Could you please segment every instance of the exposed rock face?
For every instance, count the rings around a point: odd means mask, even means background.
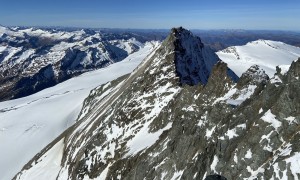
[[[180,79],[181,84],[196,85],[199,83],[206,84],[210,75],[212,67],[216,64],[219,59],[218,57],[210,47],[204,46],[199,37],[193,35],[191,32],[180,27],[181,28],[173,28],[170,35],[166,41],[170,41],[173,42],[175,54],[175,58],[176,72]],[[234,80],[238,79],[234,73],[230,72],[229,73]]]
[[[88,139],[78,137],[81,133],[86,132],[88,126],[92,126],[85,138],[92,139],[88,145],[88,149],[78,151],[87,155],[87,159],[78,156],[76,166],[71,167],[70,171],[72,178],[84,177],[86,173],[90,174],[91,178],[100,175],[98,169],[103,168],[111,162],[117,160],[116,157],[125,157],[124,159],[120,159],[110,168],[118,169],[125,164],[131,163],[132,158],[127,158],[137,153],[156,142],[163,130],[168,130],[171,126],[175,117],[172,113],[175,109],[173,107],[178,95],[182,93],[182,87],[178,85],[183,77],[177,72],[181,67],[176,64],[177,52],[179,42],[185,40],[185,36],[179,38],[173,39],[173,34],[171,34],[157,51],[136,70],[126,81],[119,84],[120,87],[107,99],[110,107],[108,111],[103,114],[108,119],[104,122],[102,119],[96,122],[89,121],[95,117],[83,118],[84,124],[87,123],[84,127],[77,128],[73,131],[78,135],[71,135],[70,140],[71,144],[66,148],[71,152],[76,152],[78,147]],[[98,131],[97,125],[103,127],[103,130],[109,132],[108,126],[117,127],[119,133],[113,132],[114,135],[110,138],[106,135],[101,138],[97,135],[93,135]],[[91,170],[85,171],[86,167],[85,161],[89,159],[91,154],[95,159],[106,157],[111,160],[103,160],[96,163]],[[228,68],[223,62],[222,65],[218,66],[214,70],[210,69],[205,71],[220,73],[223,81],[227,74]],[[106,152],[100,156],[94,148],[97,146],[112,146],[108,144],[114,144],[114,153]],[[190,41],[194,42],[200,39],[193,36],[187,31],[180,28],[178,29],[189,34]],[[66,164],[73,163],[75,158],[66,158]],[[142,136],[148,137],[148,143],[142,143],[141,141]],[[147,172],[138,170],[141,176],[147,176]],[[91,109],[91,111],[85,110],[88,115],[96,109]],[[129,172],[128,178],[132,178],[133,172]],[[151,167],[150,160],[145,166]],[[229,76],[226,81],[233,82]],[[162,121],[161,117],[165,118],[169,116],[171,117]],[[106,105],[98,105],[101,109]],[[203,87],[199,81],[199,88]],[[209,57],[215,56],[213,52]],[[140,143],[145,144],[140,147]],[[168,106],[171,109],[167,110]],[[100,101],[99,103],[105,103]]]
[[[287,177],[292,179],[300,176],[299,158],[300,150],[299,138],[300,110],[300,61],[293,62],[288,72],[277,77],[276,81],[268,78],[258,67],[251,67],[236,84],[234,76],[230,74],[226,64],[220,61],[213,66],[204,66],[205,59],[193,62],[192,67],[180,69],[188,64],[184,59],[176,58],[190,56],[184,54],[185,50],[179,51],[183,54],[178,55],[177,47],[181,47],[196,46],[183,43],[186,39],[194,39],[192,35],[182,28],[172,30],[171,34],[158,50],[147,58],[131,75],[122,77],[112,82],[94,89],[86,100],[77,123],[59,137],[42,152],[33,159],[14,179],[21,179],[25,177],[43,162],[43,154],[49,152],[53,146],[63,139],[65,146],[59,170],[55,172],[57,179],[82,179],[86,178],[115,179],[259,179],[283,179]],[[203,73],[189,74],[193,68],[205,69]],[[174,37],[174,33],[179,33],[183,36]],[[201,76],[210,72],[209,77]],[[205,48],[196,43],[200,49]],[[202,57],[195,54],[194,57]]]
[[[265,73],[266,72],[257,65],[253,65],[244,73],[242,75],[238,84],[240,84],[237,86],[241,86],[243,84],[247,84],[256,85],[261,83],[266,84],[269,79],[269,76]]]
[[[211,175],[207,176],[204,180],[228,180],[226,178],[219,175]]]

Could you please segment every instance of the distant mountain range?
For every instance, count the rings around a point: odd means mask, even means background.
[[[46,30],[31,28],[28,29],[0,27],[0,101],[18,98],[26,96],[55,85],[70,78],[91,70],[105,67],[113,63],[118,62],[124,59],[129,55],[137,51],[144,46],[146,42],[142,36],[126,33],[122,34],[104,33],[91,30],[68,31],[52,30]]]
[[[132,53],[143,47],[145,42],[156,41],[162,41],[167,35],[167,30],[149,30],[127,29],[89,29],[67,28],[44,28],[6,27],[0,26],[0,101],[23,97],[34,93],[57,84],[85,72],[104,67],[115,62],[122,60]],[[194,30],[195,34],[201,36],[204,43],[215,51],[221,50],[230,46],[241,45],[253,40],[262,39],[278,40],[284,42],[297,46],[300,41],[299,34],[295,32],[273,31],[256,31],[234,30],[216,30],[212,31],[198,30]]]
[[[226,48],[230,46],[240,46],[252,41],[255,41],[261,39],[267,40],[278,41],[295,46],[300,47],[300,32],[291,31],[287,31],[255,30],[209,30],[205,31],[197,30],[193,30],[194,34],[201,37],[206,44],[209,44],[217,50],[221,50]]]

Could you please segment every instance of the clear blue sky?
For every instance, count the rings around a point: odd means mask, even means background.
[[[248,29],[293,30],[300,31],[300,0],[197,0],[96,0],[0,0],[0,24],[14,26],[57,26],[111,28],[149,28],[154,29],[161,28],[168,29],[175,26],[182,26],[191,29]]]

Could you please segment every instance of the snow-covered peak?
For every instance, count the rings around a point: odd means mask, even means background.
[[[187,37],[187,38],[191,36],[193,37],[197,37],[193,35],[192,32],[182,27],[178,27],[176,28],[172,28],[171,30],[171,34],[177,37],[181,36],[182,37]]]
[[[114,45],[115,45],[119,48],[124,50],[129,54],[130,54],[137,51],[140,48],[138,47],[143,47],[143,44],[140,42],[136,40],[136,38],[132,37],[134,38],[131,38],[127,40],[123,39],[119,40],[115,40],[109,41]]]
[[[254,44],[254,45],[257,44],[267,45],[271,43],[272,41],[261,39],[259,39],[255,41],[248,42],[247,45]],[[275,42],[274,40],[273,42]]]
[[[292,61],[296,60],[300,55],[300,48],[289,45],[282,42],[267,40],[260,40],[250,42],[245,45],[241,46],[237,46],[229,47],[221,51],[217,52],[217,54],[222,60],[226,62],[231,69],[240,77],[249,68],[253,65],[259,65],[265,71],[268,76],[272,77],[276,71],[276,66],[286,65],[290,65]]]
[[[8,34],[6,33],[10,30],[8,28],[0,25],[0,36],[4,35],[2,34]]]
[[[25,40],[28,36],[33,37],[37,37],[50,39],[55,40],[64,40],[70,38],[74,38],[72,39],[78,40],[82,39],[88,36],[85,30],[75,31],[68,32],[64,31],[56,30],[48,30],[37,28],[21,28],[15,27],[9,28],[4,26],[0,26],[0,36],[3,36],[1,35],[6,34],[12,37],[25,38]]]
[[[0,32],[1,32],[7,28],[1,25],[0,26]]]

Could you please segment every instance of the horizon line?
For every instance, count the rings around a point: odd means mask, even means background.
[[[102,30],[100,29],[119,30],[161,30],[168,31],[172,29],[172,28],[183,27],[181,26],[177,26],[169,28],[137,28],[139,27],[132,28],[126,27],[128,28],[108,27],[89,27],[75,26],[71,26],[51,25],[52,26],[44,25],[36,25],[32,26],[28,25],[6,25],[0,24],[0,26],[4,27],[15,28],[19,27],[20,28],[63,28],[84,29],[97,29]],[[184,28],[193,31],[193,30],[208,31],[220,31],[224,30],[243,31],[272,31],[291,32],[296,32],[300,33],[300,30],[290,30],[276,29],[251,29],[233,28]]]

